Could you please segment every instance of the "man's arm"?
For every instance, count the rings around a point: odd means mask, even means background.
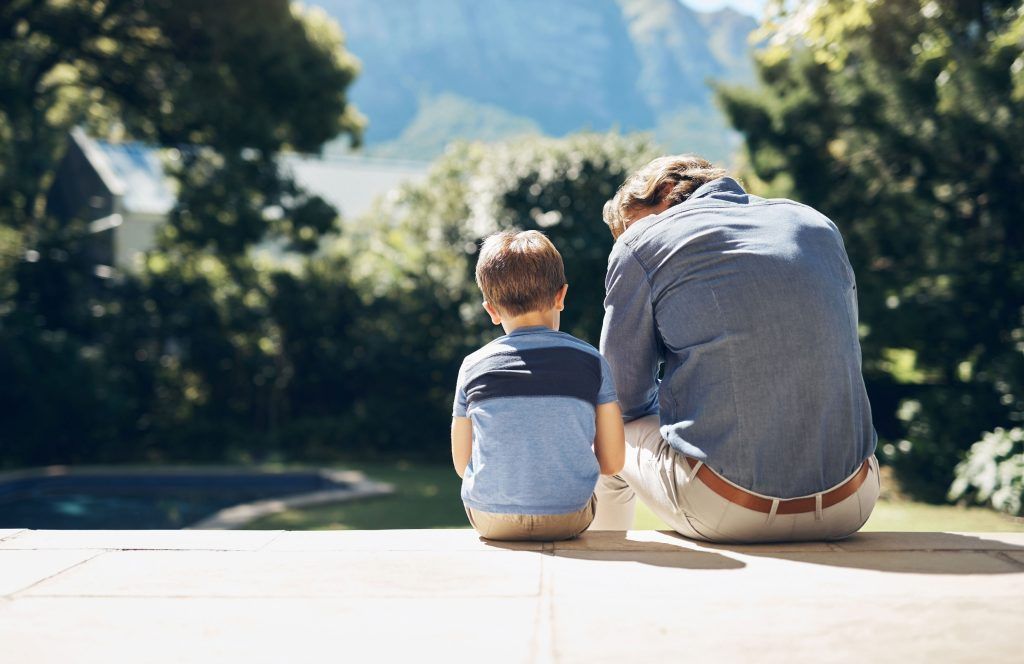
[[[606,281],[605,313],[600,342],[600,351],[611,367],[623,419],[629,421],[658,412],[658,384],[657,375],[660,361],[659,344],[655,326],[650,285],[645,271],[629,247],[618,241],[612,248]]]
[[[463,477],[471,457],[472,451],[472,423],[469,417],[453,417],[451,431],[451,440],[453,464],[459,477]]]

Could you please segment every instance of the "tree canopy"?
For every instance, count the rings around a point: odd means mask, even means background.
[[[286,148],[310,152],[341,133],[359,137],[363,120],[346,101],[346,90],[358,71],[355,59],[343,49],[339,29],[322,12],[300,9],[285,0],[259,0],[210,3],[197,0],[11,0],[0,7],[0,173],[0,222],[20,229],[45,214],[45,195],[71,126],[82,124],[101,136],[123,136],[167,146],[206,146],[228,154],[246,149],[271,154]]]

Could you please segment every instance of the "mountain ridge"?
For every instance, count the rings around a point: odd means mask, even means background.
[[[363,70],[350,91],[352,100],[369,119],[366,142],[368,152],[416,158],[432,158],[452,138],[492,140],[526,132],[559,136],[578,130],[652,131],[671,149],[688,149],[688,136],[722,159],[735,143],[714,105],[708,79],[736,82],[753,80],[747,36],[756,26],[754,19],[727,9],[702,14],[674,0],[518,0],[514,3],[465,0],[317,0],[317,4],[341,24],[349,50],[362,60]],[[678,118],[686,118],[684,127],[674,126]]]

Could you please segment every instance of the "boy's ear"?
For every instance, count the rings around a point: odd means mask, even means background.
[[[500,312],[487,301],[483,301],[483,307],[490,317],[493,324],[496,325],[501,325],[501,316]]]
[[[554,304],[554,308],[558,311],[562,311],[564,308],[564,303],[568,287],[568,284],[564,284],[561,288],[556,294]]]

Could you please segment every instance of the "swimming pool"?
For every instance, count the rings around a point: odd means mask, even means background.
[[[0,475],[0,528],[59,529],[175,529],[189,527],[228,508],[273,499],[277,502],[299,499],[306,496],[319,497],[313,502],[327,502],[332,496],[339,500],[351,495],[360,478],[358,474],[320,470],[268,471],[227,468],[85,468],[54,467]]]

